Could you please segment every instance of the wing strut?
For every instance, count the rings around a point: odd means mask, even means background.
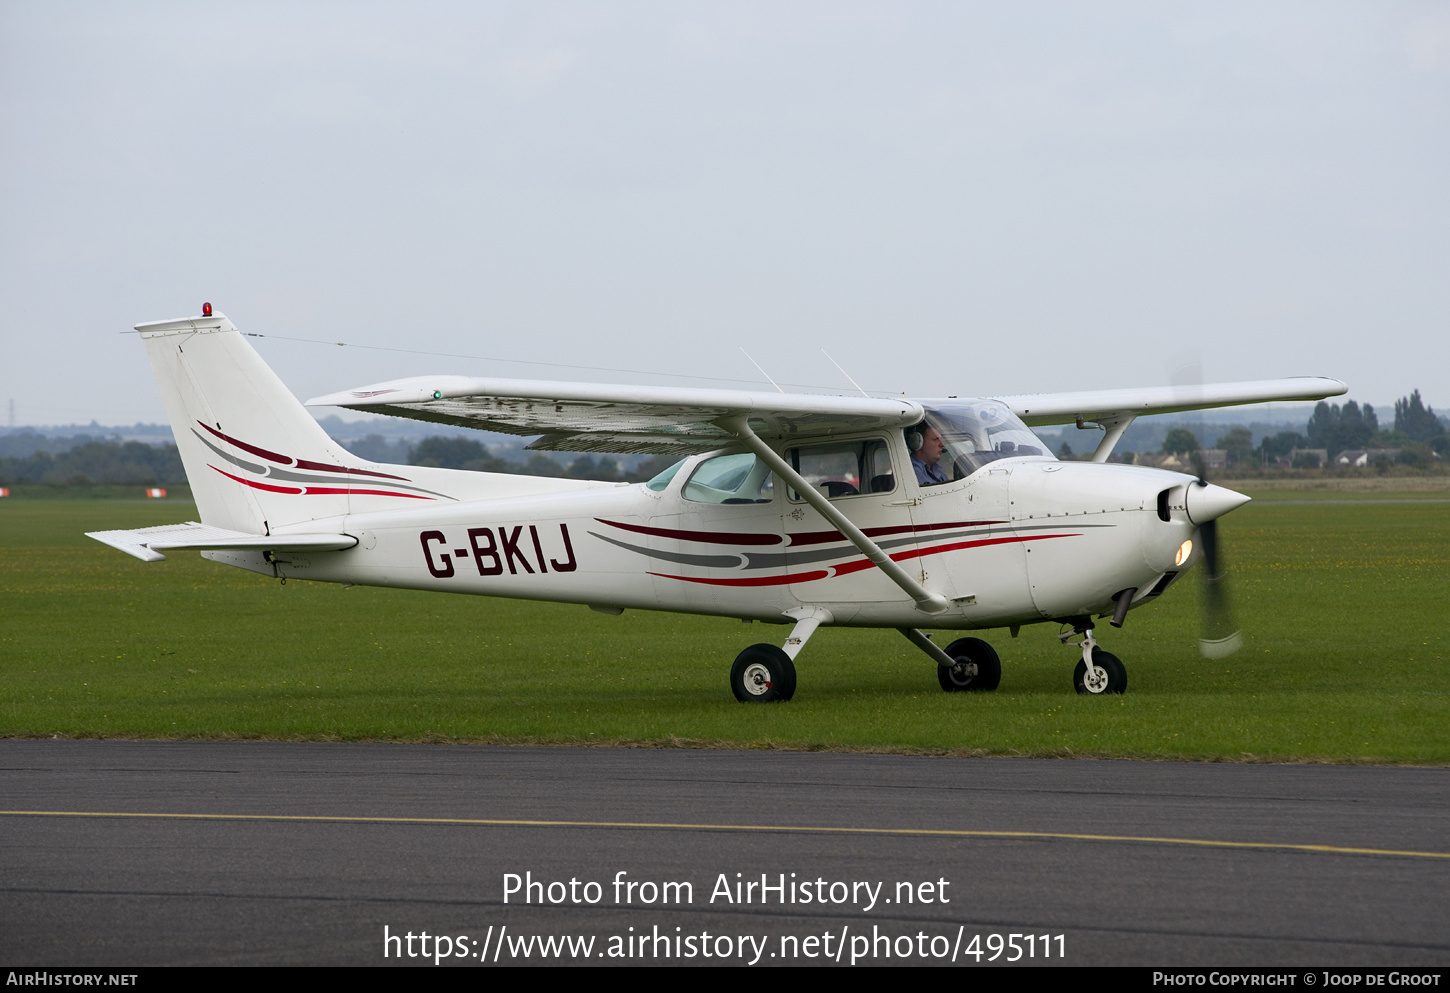
[[[1105,463],[1123,434],[1136,418],[1136,414],[1128,412],[1097,417],[1096,421],[1103,427],[1106,433],[1089,460],[1097,463]]]
[[[947,610],[951,603],[944,597],[928,591],[848,519],[817,490],[808,483],[778,454],[751,429],[745,414],[720,419],[717,423],[736,437],[840,531],[875,565],[915,601],[917,609],[927,614],[937,614]]]

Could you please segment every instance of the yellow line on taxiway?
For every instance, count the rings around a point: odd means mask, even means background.
[[[1084,841],[1176,845],[1218,848],[1296,851],[1325,854],[1389,856],[1442,859],[1450,859],[1450,852],[1418,851],[1277,842],[1253,842],[1172,837],[1094,834],[1058,832],[780,825],[502,819],[245,814],[13,810],[0,810],[0,816],[103,818],[382,824],[445,825],[498,827],[591,828],[792,833],[857,834],[885,836]]]

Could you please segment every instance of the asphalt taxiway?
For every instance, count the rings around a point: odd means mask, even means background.
[[[421,745],[0,740],[0,960],[13,965],[432,964],[441,946],[386,941],[384,936],[448,936],[447,963],[474,967],[531,962],[718,964],[717,953],[731,962],[821,964],[859,957],[858,964],[1019,964],[1421,966],[1450,964],[1450,769],[1335,766],[948,758],[828,753]],[[551,956],[525,938],[594,937]]]

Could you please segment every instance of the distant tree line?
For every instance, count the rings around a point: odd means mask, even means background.
[[[86,439],[66,450],[54,453],[40,449],[25,456],[0,456],[0,485],[35,483],[73,485],[99,483],[133,485],[168,485],[186,483],[186,476],[175,443],[157,446],[144,443]],[[415,445],[391,444],[375,435],[345,446],[360,457],[379,462],[551,477],[631,482],[648,480],[678,459],[667,456],[644,460],[628,470],[611,457],[577,456],[566,464],[541,452],[529,453],[527,460],[517,462],[493,456],[480,442],[465,438],[433,436]]]
[[[1437,454],[1443,456],[1450,453],[1450,435],[1439,417],[1434,414],[1433,409],[1425,406],[1417,389],[1411,395],[1396,402],[1395,411],[1394,432],[1404,435],[1411,443],[1429,447]]]
[[[1379,429],[1378,418],[1372,406],[1365,404],[1362,409],[1351,399],[1341,407],[1324,401],[1318,403],[1306,426],[1308,447],[1327,449],[1330,458],[1345,450],[1367,448]]]
[[[661,456],[640,462],[633,470],[624,470],[615,459],[606,456],[596,460],[593,456],[582,455],[565,464],[541,452],[531,453],[525,462],[515,462],[494,456],[480,443],[471,439],[455,437],[428,437],[410,451],[410,464],[479,471],[591,480],[636,482],[648,480],[678,460],[675,456]]]
[[[1324,449],[1330,461],[1342,452],[1356,450],[1396,450],[1396,461],[1411,465],[1422,464],[1450,452],[1446,429],[1431,408],[1424,406],[1418,390],[1396,402],[1394,428],[1382,431],[1373,407],[1350,400],[1342,406],[1318,402],[1303,432],[1286,431],[1264,436],[1256,447],[1251,432],[1240,426],[1219,437],[1213,447],[1224,450],[1229,467],[1281,463],[1293,455],[1295,467],[1318,466],[1318,457],[1303,450]],[[1162,452],[1190,457],[1200,449],[1199,439],[1188,428],[1178,427],[1168,430]]]
[[[156,446],[137,441],[127,442],[87,440],[57,454],[41,450],[26,456],[0,457],[0,485],[27,483],[76,484],[103,483],[135,485],[165,485],[185,482],[185,473],[175,444]]]
[[[1398,452],[1396,460],[1408,464],[1418,464],[1446,455],[1448,450],[1446,429],[1432,410],[1424,405],[1417,389],[1411,395],[1396,401],[1393,429],[1381,430],[1374,408],[1367,404],[1360,408],[1352,399],[1341,407],[1322,401],[1318,403],[1306,427],[1305,447],[1326,449],[1330,459],[1347,450],[1394,450]]]

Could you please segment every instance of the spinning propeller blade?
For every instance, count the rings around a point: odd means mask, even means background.
[[[1242,635],[1234,621],[1229,603],[1226,585],[1226,575],[1217,537],[1217,519],[1204,523],[1199,530],[1203,551],[1205,573],[1204,580],[1203,633],[1199,643],[1201,652],[1205,658],[1219,658],[1229,656],[1242,647]]]
[[[1226,569],[1217,535],[1217,512],[1211,518],[1199,525],[1199,539],[1202,545],[1204,574],[1203,581],[1202,634],[1198,644],[1204,658],[1220,658],[1235,654],[1242,646],[1242,634],[1234,620],[1228,597]],[[1173,386],[1200,388],[1202,383],[1202,362],[1196,357],[1169,377]],[[1198,475],[1197,489],[1206,497],[1210,494],[1206,459],[1201,449],[1190,454]],[[1202,437],[1202,424],[1200,419],[1197,433],[1201,445],[1207,446],[1207,439]]]

